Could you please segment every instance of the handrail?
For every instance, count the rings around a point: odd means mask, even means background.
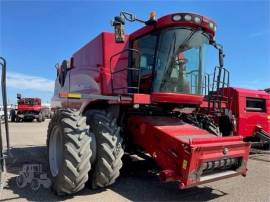
[[[229,87],[230,81],[230,74],[228,70],[226,68],[222,67],[216,66],[214,70],[213,81],[212,85],[212,89],[211,94],[208,94],[208,111],[210,111],[211,103],[212,101],[212,106],[214,111],[215,109],[217,104],[219,111],[221,108],[221,102],[224,101],[224,98],[228,99],[226,101],[229,107],[230,107],[230,95],[224,96],[224,88]]]
[[[114,92],[114,90],[125,89],[137,89],[139,93],[140,79],[140,74],[139,72],[138,83],[138,87],[130,87],[130,86],[118,88],[114,88],[114,84],[113,80],[112,75],[114,75],[120,72],[125,71],[130,71],[128,70],[136,71],[140,71],[140,69],[138,68],[129,68],[129,67],[114,71],[112,71],[112,62],[113,58],[117,56],[117,55],[121,55],[123,53],[132,51],[135,52],[140,55],[140,51],[136,49],[126,48],[128,49],[125,49],[115,54],[110,57],[110,65],[111,81],[111,89],[113,94]],[[140,64],[140,59],[139,62]],[[127,81],[128,83],[128,78]]]

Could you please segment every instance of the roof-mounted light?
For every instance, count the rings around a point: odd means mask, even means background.
[[[172,17],[173,21],[180,21],[182,18],[182,16],[180,15],[175,15]]]
[[[216,25],[213,21],[206,17],[195,14],[187,13],[177,13],[171,16],[171,20],[175,22],[183,23],[183,25],[188,26],[195,26],[195,25],[200,27],[203,29],[207,29],[207,31],[212,32],[216,32]]]
[[[209,25],[209,26],[213,31],[214,29],[214,23],[210,22]]]
[[[197,16],[194,17],[194,22],[198,24],[202,23],[201,22],[201,18]]]
[[[191,21],[192,20],[192,16],[190,15],[185,15],[184,18],[186,21]]]
[[[149,17],[150,20],[155,20],[156,22],[157,16],[157,15],[155,11],[151,11],[153,12],[150,12]]]

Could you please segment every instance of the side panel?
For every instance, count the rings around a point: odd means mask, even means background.
[[[22,104],[24,105],[19,104],[17,107],[17,110],[20,111],[41,111],[41,105],[30,105]]]
[[[270,132],[270,121],[268,117],[270,113],[270,96],[268,95],[263,91],[252,90],[248,89],[232,88],[233,94],[234,95],[232,100],[233,106],[232,104],[233,113],[235,114],[237,122],[237,129],[236,133],[239,135],[246,137],[251,136],[255,133],[254,132],[256,125],[260,125],[265,131]],[[252,98],[265,100],[265,110],[263,111],[256,111],[248,110],[247,101],[248,98],[254,99]]]
[[[66,86],[66,81],[64,87],[61,87],[60,83],[59,82],[59,78],[57,77],[55,81],[54,94],[51,100],[51,107],[52,111],[56,110],[58,108],[63,108],[61,107],[66,108],[67,106],[67,99],[65,98],[61,98],[59,97],[59,93],[63,91],[66,92],[69,90],[69,86],[67,84]]]
[[[101,82],[102,78],[100,69],[104,65],[103,56],[103,33],[87,44],[73,55],[73,61],[74,67],[68,72],[70,73],[69,92],[74,92],[88,94],[92,94],[101,95]],[[88,100],[80,99],[68,99],[68,107],[73,108],[79,109],[83,103],[88,102]]]
[[[104,33],[103,36],[104,45],[103,43],[104,55],[104,64],[101,79],[102,77],[102,94],[107,95],[113,94],[112,93],[112,85],[113,83],[114,93],[116,94],[127,93],[127,75],[128,71],[127,70],[128,66],[129,52],[123,50],[128,49],[128,43],[129,39],[127,35],[125,37],[125,43],[115,43],[114,38],[114,33]],[[111,71],[115,73],[111,76]],[[120,71],[118,70],[123,70],[125,71]],[[121,88],[123,89],[118,89]]]
[[[116,71],[120,69],[127,69],[128,65],[128,52],[116,55],[111,61],[111,57],[127,48],[128,40],[128,36],[126,36],[126,42],[119,44],[115,43],[113,33],[108,33],[104,32],[73,54],[73,68],[68,71],[64,87],[61,87],[57,79],[55,83],[55,92],[52,101],[54,107],[68,107],[82,110],[85,107],[91,102],[96,100],[98,95],[108,95],[112,94],[111,85],[112,82],[111,77],[111,70]],[[91,99],[73,99],[59,98],[59,92],[82,93],[80,94],[96,95]],[[113,79],[116,83],[116,87],[121,85],[127,89],[127,70],[126,70],[116,75]]]
[[[231,100],[231,104],[230,109],[232,110],[232,114],[235,116],[236,120],[237,127],[234,133],[236,135],[238,135],[246,137],[253,136],[256,125],[260,125],[264,131],[270,132],[270,121],[269,117],[270,113],[270,96],[266,93],[263,91],[254,90],[230,87],[231,88],[226,88],[224,89],[225,95],[229,96]],[[248,110],[247,101],[248,98],[255,99],[260,99],[265,100],[265,110],[263,111],[256,111]]]
[[[238,117],[239,123],[239,134],[243,136],[251,136],[254,134],[255,126],[258,125],[262,127],[265,131],[270,132],[270,128],[269,127],[270,123],[267,117],[270,113],[269,108],[270,107],[266,108],[266,111],[262,112],[251,111],[247,110],[246,103],[247,98],[253,97],[257,98],[262,96],[251,95],[241,95],[240,93],[239,98],[239,119]],[[265,104],[269,106],[269,99],[267,99]],[[266,99],[264,98],[262,97],[262,99]]]

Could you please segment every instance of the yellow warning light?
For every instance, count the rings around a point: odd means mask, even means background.
[[[149,19],[152,20],[156,20],[156,16],[157,16],[155,11],[151,11],[153,12],[150,12]]]
[[[63,98],[67,98],[68,97],[68,93],[66,92],[60,92],[59,95],[59,97]]]
[[[182,168],[185,170],[186,170],[188,162],[186,162],[188,161],[184,159],[182,164]]]
[[[59,95],[59,97],[64,98],[77,99],[81,99],[81,97],[82,97],[80,93],[74,93],[60,92]]]
[[[79,93],[68,93],[68,98],[75,99],[81,99],[81,94]]]

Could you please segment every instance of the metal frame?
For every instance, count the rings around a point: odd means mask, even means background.
[[[8,125],[7,102],[7,98],[6,87],[6,60],[2,57],[0,57],[0,64],[2,69],[1,82],[2,98],[4,111],[4,115],[5,129],[6,139],[7,155],[4,155],[4,146],[3,142],[2,133],[1,120],[0,123],[0,167],[1,171],[4,171],[5,169],[5,158],[9,155],[10,149],[9,128]]]
[[[230,75],[229,71],[225,68],[220,66],[216,66],[214,70],[213,80],[211,92],[209,92],[208,97],[208,111],[220,111],[222,107],[222,102],[225,102],[229,108],[230,105],[230,96],[228,95],[225,96],[224,92],[224,88],[228,88],[230,85]]]
[[[113,91],[118,90],[127,89],[127,93],[129,94],[129,90],[132,89],[138,90],[137,91],[137,93],[139,93],[140,85],[140,79],[141,75],[140,72],[140,68],[133,68],[129,67],[121,69],[116,71],[112,71],[112,62],[113,58],[123,53],[128,52],[128,55],[131,52],[135,52],[139,54],[139,56],[141,56],[140,51],[139,51],[136,49],[127,48],[129,49],[124,49],[124,50],[119,52],[115,54],[110,57],[110,64],[111,82],[111,88],[112,94],[116,93]],[[114,82],[113,75],[123,72],[124,71],[128,71],[126,72],[133,71],[138,72],[138,82],[137,80],[138,85],[136,86],[128,86],[130,85],[128,81],[127,83],[127,87],[121,87],[115,88],[114,86]],[[139,65],[140,63],[140,58],[139,60]]]

